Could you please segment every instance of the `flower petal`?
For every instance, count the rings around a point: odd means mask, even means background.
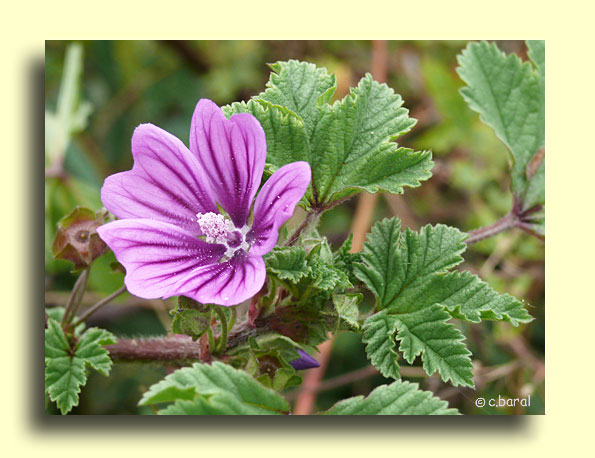
[[[217,262],[227,250],[224,245],[207,243],[180,228],[168,223],[146,219],[125,219],[108,223],[96,229],[100,236],[114,252],[117,259],[126,269],[125,284],[130,293],[143,298],[163,298],[181,294],[176,285],[190,272],[199,267]]]
[[[196,218],[196,213],[218,212],[210,187],[199,162],[179,139],[165,131],[151,124],[142,124],[135,129],[132,139],[132,151],[134,158],[134,165],[132,170],[112,175],[106,179],[101,191],[101,197],[105,207],[119,218],[147,218],[174,224],[183,228],[195,235],[201,233]]]
[[[252,229],[247,235],[248,242],[253,244],[249,252],[254,255],[263,255],[272,250],[277,242],[278,238],[278,231],[281,225],[291,217],[297,204],[306,191],[311,178],[311,170],[308,162],[294,162],[279,168],[265,183],[257,196],[254,206],[254,213]]]
[[[190,139],[190,150],[194,153],[207,175],[216,201],[227,211],[236,227],[240,228],[246,224],[250,211],[252,202],[260,184],[266,157],[266,140],[264,132],[259,122],[251,114],[245,113],[233,115],[228,121],[220,108],[208,99],[201,99],[197,105],[191,122]]]
[[[250,255],[241,250],[227,262],[213,264],[200,267],[195,270],[184,279],[179,282],[176,286],[184,296],[190,297],[202,303],[210,303],[228,306],[236,305],[254,296],[263,286],[266,275],[266,269],[262,257]]]

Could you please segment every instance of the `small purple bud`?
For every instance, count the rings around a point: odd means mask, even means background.
[[[314,368],[319,367],[320,363],[306,352],[298,348],[298,352],[301,357],[297,359],[290,362],[290,365],[296,370],[302,370]]]

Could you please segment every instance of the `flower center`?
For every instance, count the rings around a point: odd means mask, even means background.
[[[205,242],[222,244],[226,246],[227,250],[224,256],[228,260],[239,250],[249,251],[250,245],[246,240],[246,234],[250,228],[246,226],[238,230],[233,223],[223,215],[210,212],[204,214],[200,213],[196,215],[199,226],[205,237]]]
[[[229,234],[236,230],[233,223],[220,214],[216,214],[212,212],[209,212],[204,214],[198,213],[197,215],[197,221],[202,231],[206,238],[206,241],[210,243],[226,243]]]

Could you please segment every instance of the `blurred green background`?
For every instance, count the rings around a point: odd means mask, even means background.
[[[411,115],[419,123],[398,142],[414,149],[432,149],[435,159],[434,176],[417,189],[406,188],[404,196],[381,196],[375,204],[372,221],[388,216],[400,216],[405,226],[416,229],[427,223],[444,223],[466,230],[493,223],[511,208],[507,151],[494,134],[467,106],[457,91],[463,85],[455,71],[457,54],[468,44],[464,41],[373,42],[369,41],[93,41],[81,43],[80,85],[73,87],[75,113],[64,113],[64,92],[59,96],[69,42],[46,42],[45,82],[46,126],[45,231],[46,249],[46,306],[63,306],[74,281],[70,263],[52,259],[51,244],[58,220],[79,204],[96,210],[102,207],[99,191],[105,176],[131,168],[130,139],[135,126],[146,121],[164,128],[187,143],[191,116],[198,98],[208,98],[220,105],[249,98],[263,90],[269,74],[267,63],[291,59],[310,61],[335,73],[338,79],[336,98],[342,98],[374,64],[380,59],[387,84],[402,96]],[[536,321],[516,329],[505,323],[461,324],[478,370],[476,378],[477,391],[452,387],[435,377],[418,377],[414,368],[408,376],[467,414],[544,413],[544,244],[516,229],[470,247],[463,268],[478,274],[500,292],[507,292],[525,300]],[[136,406],[143,390],[163,377],[169,369],[156,365],[116,364],[109,379],[92,372],[74,414],[119,414],[152,413]],[[316,404],[321,410],[346,397],[369,393],[375,386],[388,382],[380,376],[357,370],[368,366],[360,337],[346,331],[336,337],[325,378],[329,380],[317,397]],[[101,326],[121,336],[164,335],[170,328],[168,301],[140,299],[127,294],[89,319],[88,324]],[[122,274],[112,272],[109,265],[115,260],[110,252],[94,262],[83,308],[123,285]],[[321,231],[337,247],[351,231],[357,197],[323,215]],[[477,409],[473,401],[478,397],[524,397],[531,394],[531,407]],[[515,52],[526,60],[526,49],[523,41],[497,42],[506,53]],[[335,377],[352,374],[348,384]]]

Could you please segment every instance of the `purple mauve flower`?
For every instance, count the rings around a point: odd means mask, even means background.
[[[298,349],[299,358],[290,362],[290,365],[296,370],[302,370],[314,368],[319,367],[320,363],[306,352],[300,349]]]
[[[266,154],[265,133],[256,118],[247,113],[235,114],[228,121],[219,107],[209,100],[203,99],[198,102],[191,122],[189,150],[178,138],[151,124],[143,124],[137,127],[132,137],[132,153],[135,161],[132,170],[112,175],[106,179],[101,191],[102,202],[119,220],[101,226],[96,230],[126,269],[125,285],[132,294],[145,298],[162,298],[183,295],[204,303],[212,303],[229,306],[238,304],[251,297],[260,290],[265,280],[266,271],[262,256],[273,249],[277,242],[279,229],[290,217],[310,182],[311,172],[308,162],[295,162],[281,167],[265,183],[255,199],[264,169]]]

